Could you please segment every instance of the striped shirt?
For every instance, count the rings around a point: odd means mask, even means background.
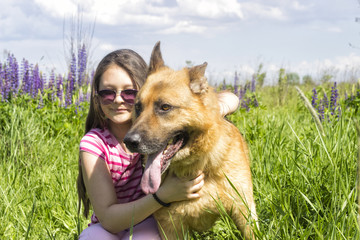
[[[113,184],[117,195],[118,203],[126,203],[138,199],[144,195],[141,189],[140,184],[142,173],[142,167],[140,159],[140,154],[135,153],[132,155],[126,153],[117,140],[110,132],[108,129],[100,129],[96,128],[91,130],[84,136],[80,142],[80,151],[84,151],[92,154],[104,160],[108,166],[112,179]],[[99,222],[94,213],[91,218],[93,224],[94,223]]]

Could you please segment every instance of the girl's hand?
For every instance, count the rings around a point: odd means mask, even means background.
[[[204,174],[201,172],[199,172],[197,177],[193,178],[194,179],[188,178],[181,179],[171,173],[167,176],[162,184],[156,194],[163,202],[168,203],[176,201],[189,200],[198,198],[201,196],[200,191],[204,184]]]

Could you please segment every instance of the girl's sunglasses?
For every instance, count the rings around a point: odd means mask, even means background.
[[[124,101],[125,102],[128,104],[133,105],[135,101],[135,100],[138,90],[134,89],[130,89],[120,90],[117,92],[114,90],[107,89],[99,91],[98,91],[97,95],[100,96],[100,100],[103,105],[108,105],[114,102],[115,99],[118,93]]]

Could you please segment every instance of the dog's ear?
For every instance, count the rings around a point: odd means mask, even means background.
[[[158,41],[155,45],[152,51],[148,72],[148,74],[150,74],[154,72],[160,68],[164,66],[164,62],[162,58],[162,55],[160,49],[160,41]]]
[[[201,94],[207,92],[208,88],[208,84],[207,80],[205,76],[205,70],[207,66],[207,62],[204,62],[203,64],[195,66],[189,69],[190,83],[190,88],[194,94]]]

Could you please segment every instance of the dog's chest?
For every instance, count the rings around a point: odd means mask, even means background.
[[[169,208],[163,208],[158,211],[154,214],[155,218],[160,221],[167,225],[168,224],[172,225],[172,224],[177,222],[184,227],[194,230],[199,231],[205,231],[209,229],[213,226],[215,222],[218,217],[218,212],[216,206],[217,193],[214,189],[213,193],[209,192],[212,187],[206,184],[202,190],[204,191],[202,195],[199,199],[189,201],[177,202],[173,202]],[[169,214],[172,216],[169,218]]]

